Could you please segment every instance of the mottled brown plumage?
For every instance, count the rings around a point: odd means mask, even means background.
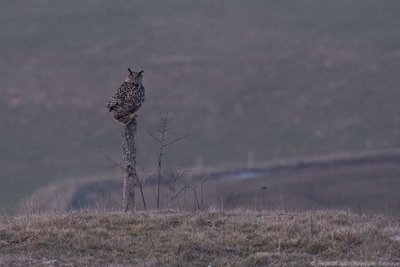
[[[116,93],[109,101],[107,105],[109,112],[113,112],[114,118],[118,121],[124,124],[128,124],[136,114],[139,109],[144,101],[145,97],[145,90],[142,82],[143,74],[142,76],[143,71],[134,72],[128,69],[129,72],[125,81],[119,88]]]

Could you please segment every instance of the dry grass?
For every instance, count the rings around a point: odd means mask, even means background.
[[[348,261],[380,261],[400,263],[400,242],[390,239],[400,233],[400,224],[396,218],[377,216],[361,216],[341,211],[319,211],[298,213],[238,211],[223,212],[214,210],[199,213],[189,213],[173,211],[141,212],[133,215],[116,212],[93,212],[86,211],[58,214],[47,214],[11,217],[3,216],[0,221],[0,264],[7,266],[49,265],[60,266],[68,265],[73,266],[91,265],[132,266],[252,266],[283,265],[308,266],[314,260],[327,261],[337,260]]]

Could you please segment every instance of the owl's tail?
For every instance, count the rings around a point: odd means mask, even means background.
[[[135,114],[131,114],[123,115],[116,113],[114,115],[114,119],[123,124],[127,124],[130,123],[135,116]]]

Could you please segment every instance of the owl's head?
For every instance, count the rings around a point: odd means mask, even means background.
[[[135,72],[128,68],[128,74],[125,80],[127,82],[131,83],[135,83],[142,82],[143,77],[143,73],[144,71],[142,70],[138,72]]]

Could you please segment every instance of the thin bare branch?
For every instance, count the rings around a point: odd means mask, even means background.
[[[184,139],[190,135],[186,135],[184,136],[183,136],[172,141],[163,145],[163,147],[166,147],[173,144],[178,142]]]
[[[201,207],[204,208],[204,193],[203,195],[204,189],[204,184],[209,180],[210,176],[205,176],[207,177],[202,178],[200,186],[200,195],[201,201],[200,199]]]
[[[197,196],[197,192],[195,187],[194,187],[190,184],[186,187],[190,189],[191,189],[194,195],[195,201],[196,201],[197,209],[200,210],[201,210],[201,207]]]
[[[148,133],[150,136],[158,142],[160,143],[163,142],[152,134],[150,133]]]
[[[229,195],[227,196],[222,204],[222,209],[226,209],[224,208],[230,203],[233,198],[234,194],[233,190],[232,189],[229,193]]]
[[[180,190],[178,190],[178,192],[172,196],[171,195],[171,200],[173,200],[180,196],[181,193],[183,193],[183,191],[187,188],[189,187],[187,185],[183,185],[185,186],[182,186]]]
[[[122,170],[124,170],[124,166],[114,158],[111,156],[107,154],[103,154],[103,157],[107,160],[113,163],[113,166],[111,167],[118,167]]]

